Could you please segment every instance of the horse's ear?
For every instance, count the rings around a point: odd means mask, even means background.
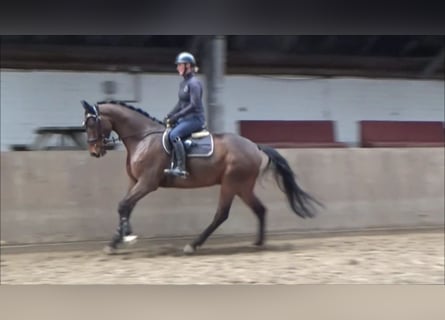
[[[92,114],[96,114],[96,109],[87,102],[84,100],[82,100],[81,103],[86,112]]]

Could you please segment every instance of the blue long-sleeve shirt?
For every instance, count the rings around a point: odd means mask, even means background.
[[[180,82],[178,97],[179,95],[179,100],[177,104],[171,112],[166,116],[174,122],[181,118],[186,118],[190,116],[197,116],[204,124],[205,120],[205,116],[204,109],[202,101],[203,91],[202,85],[199,79],[191,72],[184,76],[184,80]]]

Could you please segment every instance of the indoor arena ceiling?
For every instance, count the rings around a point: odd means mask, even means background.
[[[352,76],[426,78],[444,78],[444,63],[445,53],[444,36],[390,36],[386,35],[350,36],[336,36],[332,35],[322,36],[237,36],[226,36],[227,60],[226,73],[263,73],[308,74],[324,76],[348,75]],[[212,37],[205,36],[46,36],[10,36],[2,37],[2,68],[40,68],[147,71],[156,72],[171,72],[173,59],[179,51],[187,50],[195,54],[200,61],[204,59],[206,45]]]

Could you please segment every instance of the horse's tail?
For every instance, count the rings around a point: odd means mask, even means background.
[[[292,210],[299,216],[303,218],[311,218],[315,216],[316,212],[314,204],[316,204],[322,207],[324,206],[313,197],[299,187],[296,181],[294,173],[287,160],[275,149],[271,147],[263,145],[258,145],[258,148],[268,156],[269,160],[265,170],[273,169],[275,178],[279,187],[286,195]]]

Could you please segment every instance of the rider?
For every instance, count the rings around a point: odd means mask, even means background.
[[[186,138],[196,131],[199,131],[205,127],[205,115],[202,101],[203,91],[203,87],[200,80],[195,76],[195,72],[197,72],[196,61],[193,55],[187,52],[181,52],[176,58],[177,71],[183,78],[179,86],[179,101],[172,111],[168,113],[165,122],[173,127],[169,134],[169,138],[174,148],[174,155],[176,159],[175,167],[171,169],[165,169],[163,172],[177,176],[186,177],[188,173],[185,168],[186,155],[182,139]]]

